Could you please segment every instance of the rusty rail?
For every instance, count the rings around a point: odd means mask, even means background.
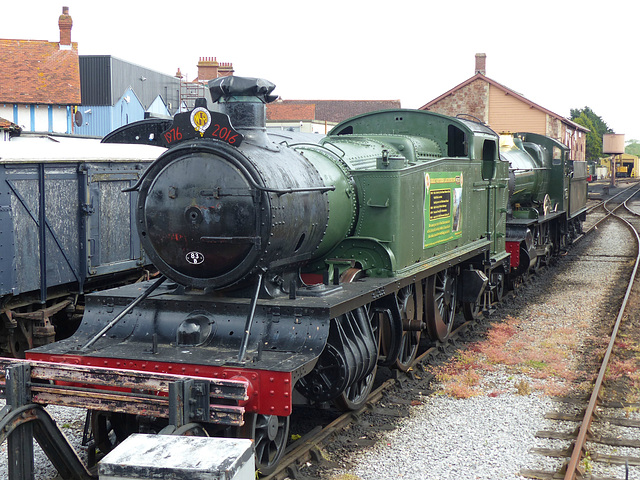
[[[627,221],[616,215],[620,220],[627,224],[636,237],[636,242],[638,250],[635,263],[627,289],[614,326],[608,346],[604,356],[602,362],[588,405],[585,411],[581,426],[577,437],[573,445],[572,454],[566,467],[564,480],[573,480],[582,476],[582,472],[579,471],[579,465],[585,450],[585,446],[590,434],[590,428],[596,407],[599,401],[603,382],[619,328],[630,296],[634,281],[636,275],[640,264],[640,236],[635,228]],[[629,199],[638,192],[636,191]],[[613,214],[614,209],[609,214]],[[624,204],[626,208],[626,200]]]

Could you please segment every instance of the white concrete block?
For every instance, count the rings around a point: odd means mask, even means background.
[[[147,480],[151,479],[176,480],[255,480],[255,461],[252,441],[247,439],[239,439],[186,436],[132,434],[99,462],[99,480]]]

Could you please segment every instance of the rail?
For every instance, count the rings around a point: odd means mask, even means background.
[[[630,296],[634,281],[636,275],[640,264],[640,236],[638,232],[631,223],[614,213],[619,208],[624,205],[628,210],[627,203],[638,191],[637,186],[635,191],[623,202],[611,210],[607,207],[607,203],[615,197],[604,202],[604,208],[609,212],[604,218],[613,215],[626,224],[636,237],[637,253],[635,263],[625,295],[614,325],[608,346],[606,351],[586,409],[583,418],[577,437],[573,445],[572,453],[569,461],[566,467],[564,478],[566,480],[573,480],[577,478],[581,478],[582,474],[579,470],[579,466],[585,451],[585,446],[589,436],[589,430],[595,413],[595,409],[598,404],[602,387],[610,358],[621,322]],[[627,189],[616,196],[616,197],[629,190]]]
[[[611,202],[615,200],[619,197],[632,191],[631,197],[640,190],[640,185],[634,184],[629,187],[617,193],[606,200],[598,203],[587,209],[587,214],[589,214],[602,206],[608,213],[588,228],[580,238],[594,230],[599,225],[616,211],[616,210],[624,205],[624,202],[622,202],[616,207],[611,210],[608,209],[607,205]]]

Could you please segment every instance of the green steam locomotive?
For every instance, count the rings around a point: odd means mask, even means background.
[[[340,123],[318,143],[274,144],[265,131],[265,104],[272,100],[273,84],[264,80],[228,77],[211,81],[210,90],[219,107],[214,113],[200,103],[193,111],[179,114],[163,135],[131,134],[128,138],[160,140],[168,149],[148,168],[133,189],[138,190],[137,223],[143,248],[168,282],[156,281],[141,296],[139,284],[88,295],[82,325],[71,338],[27,352],[27,359],[149,372],[178,372],[186,377],[217,379],[219,407],[211,406],[200,424],[209,434],[246,435],[256,440],[257,466],[263,474],[274,470],[285,449],[290,415],[295,405],[334,402],[345,410],[361,408],[373,384],[378,365],[408,370],[422,340],[446,341],[459,311],[470,320],[533,269],[548,261],[580,233],[586,210],[586,168],[570,159],[567,147],[541,135],[517,134],[502,138],[483,124],[424,111],[392,110],[369,113]],[[102,406],[93,412],[92,431],[100,446],[117,437],[138,430],[141,415],[124,404],[116,412]],[[224,382],[243,386],[245,395],[224,397]],[[106,394],[104,385],[95,396]]]

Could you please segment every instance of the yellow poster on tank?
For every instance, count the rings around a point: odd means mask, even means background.
[[[426,248],[449,241],[462,234],[462,223],[461,206],[463,183],[463,177],[462,172],[429,172],[424,175],[425,196],[424,211],[424,248]]]

